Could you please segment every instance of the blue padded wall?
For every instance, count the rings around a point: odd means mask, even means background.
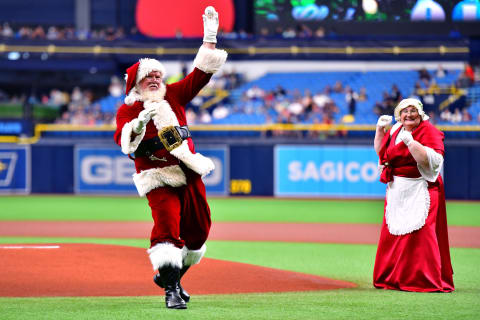
[[[64,146],[48,145],[33,145],[31,149],[32,177],[32,184],[31,193],[74,193],[73,149],[73,145]]]

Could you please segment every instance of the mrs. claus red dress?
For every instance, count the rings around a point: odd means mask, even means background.
[[[401,126],[395,126],[384,136],[379,154],[381,164],[386,166],[382,171],[381,182],[388,183],[384,211],[384,217],[376,257],[373,276],[373,283],[376,288],[423,292],[449,292],[454,290],[453,275],[449,250],[444,187],[442,177],[438,174],[433,182],[424,179],[413,157],[404,143],[396,141],[398,134],[402,130]],[[425,185],[428,192],[426,204],[425,215],[419,224],[404,232],[398,231],[388,219],[387,209],[388,203],[388,188],[393,188],[394,184],[402,180],[408,181],[419,181]],[[427,121],[423,121],[412,133],[413,138],[424,146],[444,157],[443,134]],[[410,203],[407,196],[405,199],[395,199],[394,203]],[[397,214],[401,216],[403,210],[397,210]],[[402,229],[401,223],[396,223]]]

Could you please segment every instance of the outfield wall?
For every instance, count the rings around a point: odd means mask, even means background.
[[[333,144],[325,145],[311,144],[307,145],[291,144],[250,144],[244,143],[202,143],[197,145],[197,151],[213,159],[217,169],[204,179],[208,194],[222,196],[234,195],[253,196],[342,198],[383,198],[386,186],[378,181],[377,158],[371,145],[364,144],[357,145]],[[39,143],[31,145],[0,144],[0,194],[56,193],[95,194],[136,194],[131,177],[134,172],[133,161],[121,153],[118,147],[111,143],[67,143],[63,144]],[[472,144],[456,144],[446,146],[444,173],[447,199],[480,200],[480,148]]]

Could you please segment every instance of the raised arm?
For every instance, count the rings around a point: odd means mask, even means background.
[[[170,92],[178,92],[177,96],[181,96],[180,101],[181,105],[184,105],[193,99],[198,93],[209,81],[213,73],[217,72],[223,65],[227,58],[227,52],[216,48],[217,39],[216,39],[219,23],[218,14],[213,7],[210,6],[205,9],[205,13],[202,15],[204,28],[204,32],[203,43],[193,62],[193,67],[199,69],[193,71],[185,79],[169,85]]]
[[[205,9],[205,13],[202,15],[204,31],[203,46],[209,49],[215,49],[217,41],[217,35],[219,24],[218,12],[211,6],[209,6]]]
[[[386,131],[386,126],[390,124],[392,121],[392,116],[385,115],[381,115],[383,116],[380,116],[377,122],[375,135],[374,142],[374,147],[375,151],[379,156],[380,146],[381,148],[381,143],[385,135]]]

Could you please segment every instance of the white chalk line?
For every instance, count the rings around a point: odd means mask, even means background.
[[[0,246],[0,249],[57,249],[61,247],[57,245],[56,245],[52,246]]]

